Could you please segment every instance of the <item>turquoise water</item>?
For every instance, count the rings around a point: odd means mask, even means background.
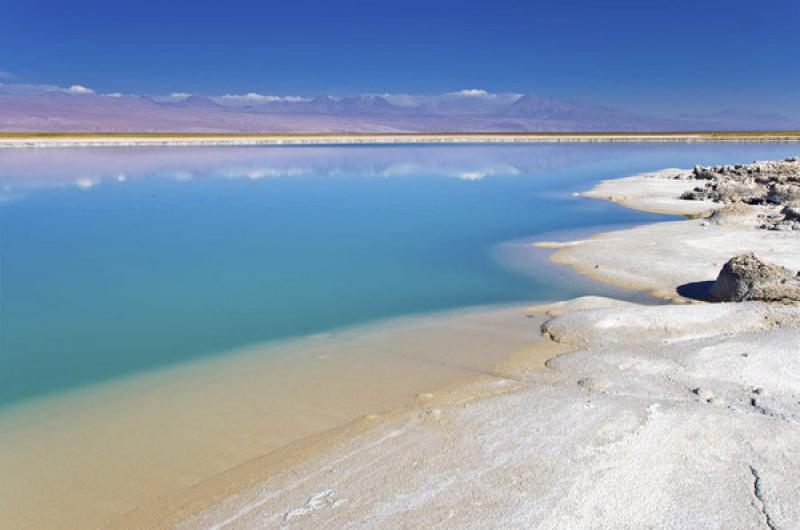
[[[307,334],[380,318],[480,304],[556,299],[594,292],[592,284],[566,282],[558,276],[521,274],[496,259],[492,249],[506,241],[554,231],[657,220],[665,217],[627,210],[607,202],[573,197],[570,193],[590,187],[596,181],[669,166],[738,162],[797,155],[797,146],[780,144],[639,144],[542,145],[507,146],[167,148],[0,150],[0,405],[62,389],[103,380],[257,342]]]

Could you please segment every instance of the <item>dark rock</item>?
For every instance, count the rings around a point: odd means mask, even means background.
[[[712,300],[720,302],[736,302],[753,300],[762,301],[776,301],[785,302],[800,301],[800,279],[788,270],[780,266],[763,262],[752,253],[748,253],[733,258],[725,264],[711,288],[710,294]]]
[[[703,185],[681,194],[680,199],[699,201],[705,200],[728,205],[740,203],[763,207],[767,214],[778,213],[782,207],[800,204],[800,159],[794,157],[783,160],[756,162],[731,166],[694,167],[689,179],[705,181]],[[800,221],[793,216],[794,212],[784,210],[783,215],[779,215],[774,219],[756,226],[771,230],[796,230],[795,223]]]
[[[710,168],[699,166],[694,166],[692,173],[692,177],[696,179],[705,179],[710,180],[716,178],[716,175],[712,168]]]
[[[704,200],[707,198],[704,193],[694,190],[692,191],[688,191],[683,193],[680,197],[680,199],[685,200],[695,200],[697,201]]]
[[[800,201],[800,186],[788,184],[774,184],[767,193],[766,200],[773,204],[786,204],[790,202]]]
[[[800,205],[788,205],[781,210],[781,214],[783,215],[785,220],[794,221],[800,221]]]

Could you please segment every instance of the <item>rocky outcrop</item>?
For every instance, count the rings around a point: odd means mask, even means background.
[[[761,223],[758,227],[773,230],[787,231],[792,230],[800,230],[800,201],[794,201],[780,209],[774,208],[760,216]]]
[[[684,192],[680,198],[686,200],[708,200],[729,205],[740,203],[762,207],[763,212],[757,225],[761,228],[773,230],[800,230],[800,220],[796,215],[800,208],[800,158],[795,157],[777,161],[754,162],[750,164],[729,165],[708,167],[697,166],[684,178],[701,182],[691,190]]]
[[[722,302],[760,301],[775,302],[793,302],[800,301],[800,276],[794,275],[787,269],[780,266],[763,262],[754,253],[748,253],[733,258],[724,265],[712,287],[710,292],[712,300]]]

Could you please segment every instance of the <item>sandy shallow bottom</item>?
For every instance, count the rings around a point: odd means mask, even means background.
[[[528,318],[519,306],[468,310],[389,321],[241,351],[27,403],[0,413],[0,468],[5,478],[0,482],[3,528],[106,528],[124,524],[133,527],[161,526],[172,512],[183,512],[247,484],[248,462],[261,473],[292,461],[342,434],[360,429],[379,418],[363,419],[368,415],[386,413],[414,401],[415,396],[456,382],[490,376],[499,362],[539,341],[537,320]],[[272,451],[302,439],[309,439],[272,458],[268,456]],[[221,474],[237,469],[234,483]],[[321,435],[338,427],[340,432]]]

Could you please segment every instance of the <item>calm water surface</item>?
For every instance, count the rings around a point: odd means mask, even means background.
[[[671,166],[742,162],[796,155],[798,146],[783,144],[591,144],[579,145],[365,147],[163,148],[0,150],[0,406],[30,397],[152,368],[253,343],[301,335],[380,318],[479,304],[563,298],[592,292],[590,286],[555,280],[556,276],[522,274],[496,260],[492,249],[502,242],[548,232],[612,224],[645,222],[665,218],[624,209],[604,201],[576,198],[571,195],[601,180]]]

